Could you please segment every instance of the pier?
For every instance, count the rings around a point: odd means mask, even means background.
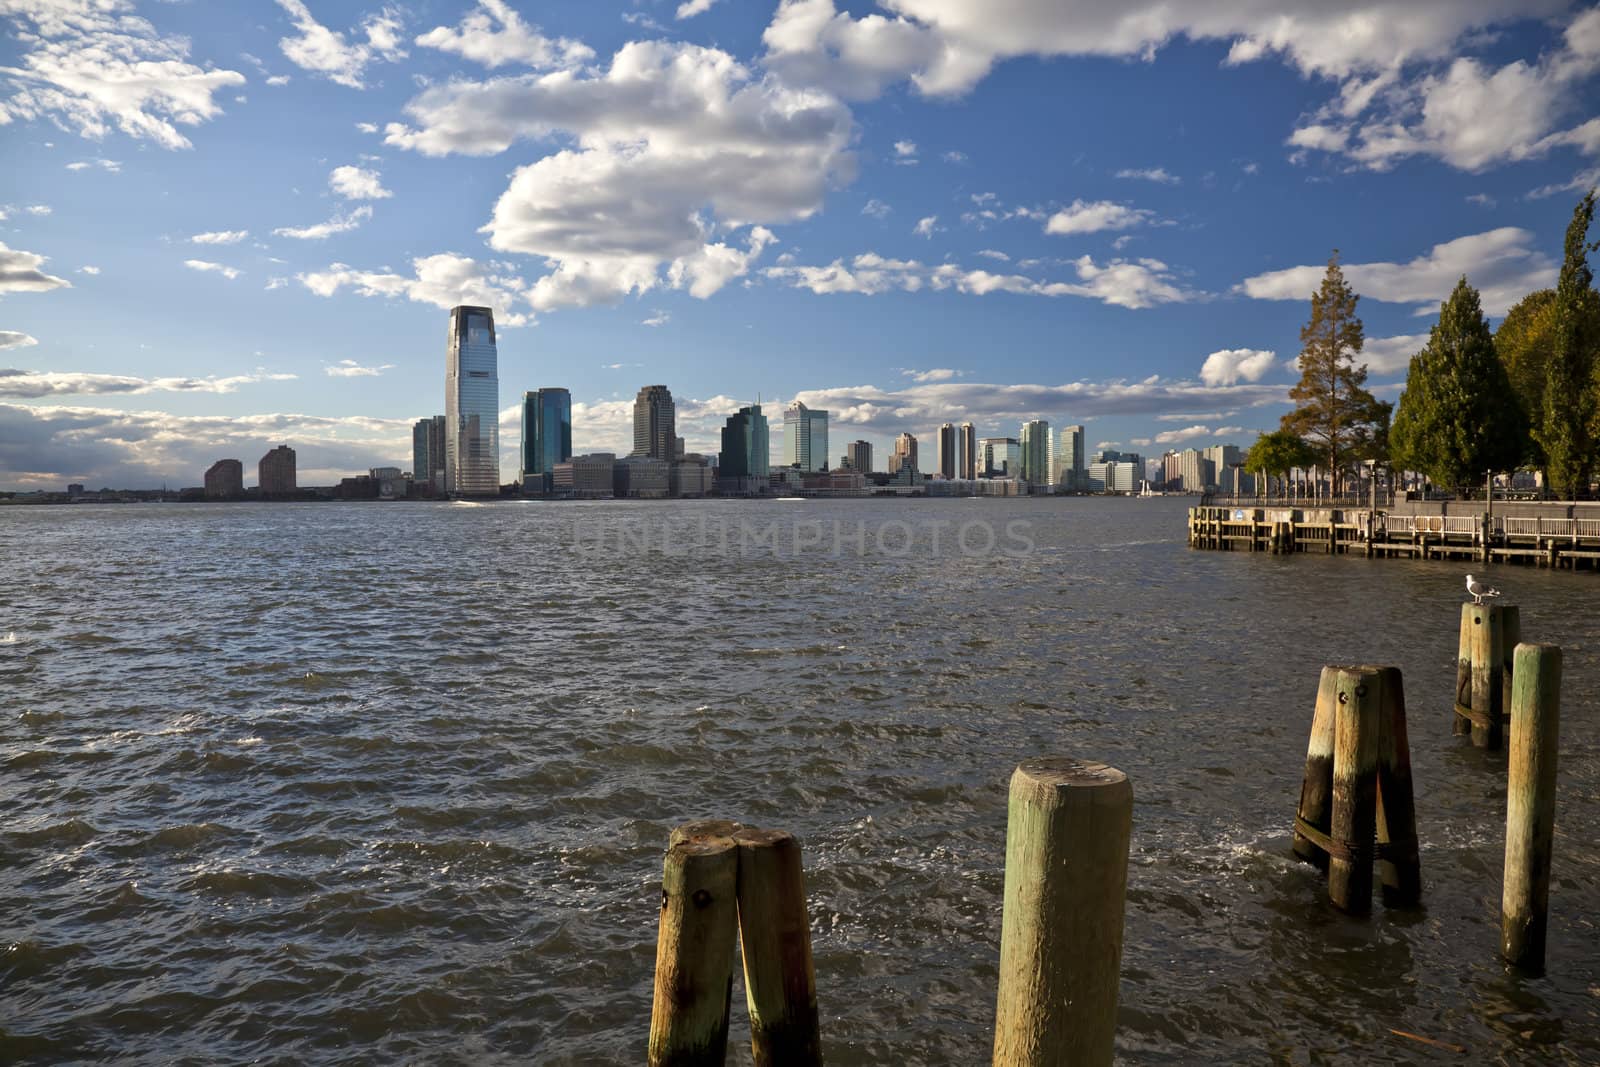
[[[1484,501],[1396,502],[1388,507],[1292,505],[1243,501],[1231,504],[1210,504],[1188,509],[1187,542],[1193,548],[1281,553],[1303,552],[1425,559],[1518,563],[1555,568],[1600,570],[1600,503],[1493,502],[1492,510]]]

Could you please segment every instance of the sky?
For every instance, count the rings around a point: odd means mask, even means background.
[[[781,454],[782,408],[795,399],[831,412],[830,453],[861,437],[886,454],[894,435],[970,419],[983,436],[1015,436],[1026,419],[1085,424],[1087,444],[1157,455],[1167,448],[1249,443],[1284,414],[1310,298],[1335,248],[1360,299],[1371,387],[1392,401],[1448,290],[1465,273],[1494,321],[1527,292],[1553,285],[1574,202],[1600,179],[1600,6],[1548,0],[1189,0],[634,0],[347,2],[343,0],[0,0],[0,488],[191,486],[216,458],[241,458],[251,485],[258,457],[280,442],[298,450],[301,484],[325,484],[382,464],[410,469],[411,422],[443,411],[447,310],[459,302],[492,306],[498,327],[503,481],[514,479],[522,391],[558,385],[572,390],[577,452],[628,450],[633,395],[645,384],[668,384],[689,449],[714,451],[725,415],[760,398]]]

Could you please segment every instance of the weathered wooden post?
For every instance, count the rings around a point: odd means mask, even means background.
[[[1379,878],[1385,907],[1404,907],[1416,905],[1421,900],[1421,878],[1402,673],[1396,666],[1377,667],[1381,694],[1377,778],[1377,830]]]
[[[1470,716],[1462,712],[1472,707],[1472,638],[1476,605],[1465,602],[1462,606],[1459,630],[1455,706],[1453,721],[1453,735],[1464,736],[1471,733],[1472,725]]]
[[[1369,914],[1371,905],[1377,798],[1377,768],[1382,694],[1379,671],[1369,668],[1342,668],[1337,671],[1331,831],[1328,883],[1330,901],[1341,910],[1357,915]]]
[[[1505,861],[1502,902],[1502,954],[1510,963],[1536,973],[1543,971],[1546,942],[1548,900],[1556,791],[1562,650],[1552,645],[1520,644],[1515,651],[1516,662],[1509,759]]]
[[[1123,772],[1100,763],[1050,757],[1022,761],[1011,778],[998,998],[993,1063],[999,1067],[1111,1064],[1114,1048],[1133,789]]]
[[[1497,605],[1501,618],[1501,630],[1503,658],[1502,669],[1502,704],[1503,718],[1509,719],[1513,710],[1513,692],[1515,651],[1520,641],[1520,611],[1518,605]]]
[[[754,1062],[759,1067],[815,1067],[821,1063],[818,1010],[800,845],[788,831],[743,828],[734,835],[739,850],[738,915]]]
[[[1336,683],[1338,667],[1324,667],[1320,676],[1292,847],[1297,858],[1326,870],[1328,863],[1328,854],[1322,846],[1302,832],[1301,826],[1326,836],[1331,828],[1331,802],[1333,769],[1335,709],[1337,705]]]
[[[738,849],[731,837],[692,834],[670,846],[665,858],[648,1057],[650,1067],[695,1067],[724,1064],[727,1044],[736,926],[736,894],[738,871]]]
[[[1471,733],[1473,746],[1492,750],[1500,749],[1502,741],[1504,650],[1502,629],[1503,613],[1499,605],[1474,605],[1473,609],[1471,706],[1473,710]]]

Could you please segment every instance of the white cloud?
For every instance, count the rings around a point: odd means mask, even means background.
[[[345,33],[331,30],[319,23],[302,0],[276,0],[287,13],[300,35],[281,38],[279,44],[284,55],[302,69],[322,75],[338,84],[357,89],[365,88],[363,77],[368,65],[375,62],[392,62],[406,57],[398,36],[404,21],[398,9],[388,6],[364,18],[358,28],[364,40],[355,40],[356,30],[351,31],[351,40],[347,41]]]
[[[275,235],[302,240],[322,240],[332,235],[351,231],[357,228],[373,214],[370,206],[363,205],[347,212],[337,213],[327,221],[305,227],[281,227],[273,231]]]
[[[1579,172],[1569,182],[1548,184],[1532,190],[1527,194],[1530,199],[1541,199],[1564,193],[1575,193],[1582,194],[1600,185],[1600,165]]]
[[[38,343],[37,339],[25,333],[16,331],[0,331],[0,349],[7,349],[34,346]]]
[[[9,248],[0,241],[0,294],[11,292],[41,292],[64,287],[71,287],[68,280],[47,274],[41,269],[47,257],[26,251]]]
[[[693,295],[710,295],[712,283],[752,257],[732,240],[732,232],[747,226],[746,249],[765,247],[754,227],[805,219],[820,209],[826,190],[852,175],[851,115],[837,100],[817,92],[794,90],[772,79],[758,80],[724,51],[685,44],[637,41],[623,46],[604,70],[452,83],[425,91],[405,107],[414,125],[389,124],[386,142],[430,155],[499,153],[517,141],[570,133],[576,144],[517,169],[485,229],[492,249],[542,257],[553,269],[534,284],[530,298],[537,309],[615,302],[626,295],[688,280]]]
[[[1160,167],[1140,169],[1124,169],[1116,172],[1116,177],[1126,179],[1134,179],[1145,180],[1162,184],[1180,184],[1182,179]]]
[[[686,0],[676,8],[675,17],[680,20],[685,19],[701,14],[710,9],[717,0]]]
[[[242,385],[271,381],[296,380],[295,374],[268,372],[260,369],[250,374],[221,377],[164,377],[154,378],[81,372],[53,372],[0,368],[0,397],[30,399],[52,396],[85,395],[139,395],[156,392],[232,393]]]
[[[528,324],[529,317],[510,310],[526,284],[520,277],[497,275],[472,258],[449,252],[413,259],[414,274],[410,277],[392,273],[360,271],[336,262],[324,271],[301,273],[296,278],[305,288],[322,297],[333,297],[341,288],[349,287],[363,297],[402,297],[446,310],[461,304],[488,306],[494,310],[497,326],[516,326]]]
[[[98,275],[102,272],[98,266],[89,265],[85,265],[78,268],[78,272],[92,276]]]
[[[1268,350],[1241,349],[1215,351],[1208,355],[1202,366],[1200,373],[1201,380],[1208,385],[1230,385],[1242,381],[1257,382],[1275,365],[1275,352]]]
[[[1488,194],[1480,193],[1468,195],[1464,198],[1466,202],[1485,208],[1494,208],[1497,204],[1496,199]]]
[[[369,122],[357,122],[355,125],[359,133],[374,134],[379,133],[379,128],[377,124]]]
[[[53,210],[49,205],[43,204],[36,204],[25,207],[26,213],[36,216],[48,216],[52,214]]]
[[[331,377],[373,377],[380,376],[384,371],[394,368],[395,364],[384,364],[367,366],[350,359],[346,359],[324,367],[325,373]]]
[[[288,279],[283,277],[270,277],[265,287],[265,291],[271,291],[287,287]]]
[[[1534,234],[1520,228],[1504,227],[1435,245],[1429,252],[1405,263],[1381,262],[1342,265],[1347,282],[1362,296],[1384,302],[1418,304],[1416,314],[1434,314],[1463,274],[1479,290],[1486,315],[1501,316],[1517,301],[1532,291],[1555,284],[1557,264],[1533,246]],[[1301,266],[1250,276],[1236,288],[1254,299],[1307,300],[1317,290],[1325,273],[1325,266]]]
[[[977,255],[1003,262],[1008,262],[1011,257],[1004,252],[992,249],[983,249],[976,252]]]
[[[945,162],[956,164],[965,163],[968,158],[966,154],[958,150],[950,150],[943,153],[941,157]]]
[[[895,155],[898,162],[907,163],[914,163],[917,157],[918,149],[916,143],[908,140],[900,140],[893,143]]]
[[[1426,332],[1380,338],[1367,338],[1356,361],[1366,364],[1370,373],[1381,375],[1404,373],[1408,369],[1410,359],[1427,344],[1430,336]]]
[[[150,22],[134,14],[132,0],[13,0],[0,6],[0,14],[12,19],[22,51],[14,66],[0,68],[10,87],[10,95],[0,99],[0,124],[45,119],[87,138],[100,141],[115,127],[132,138],[151,140],[169,149],[192,147],[177,127],[197,125],[222,113],[212,97],[216,92],[245,83],[244,75],[230,70],[206,70],[187,62],[189,43],[185,37],[159,33]]]
[[[329,179],[330,189],[337,195],[348,200],[365,200],[389,198],[394,194],[382,186],[380,173],[374,169],[366,169],[348,165],[336,167],[331,173]]]
[[[546,38],[534,27],[524,23],[518,13],[503,0],[480,0],[477,8],[467,14],[456,28],[438,27],[416,38],[415,44],[457,54],[492,69],[506,64],[516,64],[536,69],[575,68],[593,57],[593,50],[575,40]]]
[[[935,231],[937,224],[937,216],[929,216],[921,219],[917,222],[913,230],[913,234],[931,239]]]
[[[98,167],[110,173],[119,173],[121,169],[121,163],[118,161],[101,158],[91,161],[77,161],[66,165],[66,169],[76,172]]]
[[[1046,222],[1045,230],[1046,234],[1063,235],[1127,229],[1145,224],[1153,218],[1153,212],[1108,201],[1087,202],[1076,199],[1071,205],[1052,214]]]
[[[922,371],[907,369],[901,371],[902,375],[910,378],[916,382],[922,383],[948,381],[961,376],[962,372],[948,368],[935,368]]]
[[[190,243],[201,244],[227,245],[239,243],[249,237],[249,230],[239,230],[235,231],[210,231],[194,234],[189,239]]]
[[[665,325],[670,321],[670,313],[658,309],[648,318],[641,321],[641,325],[649,327],[659,327]]]
[[[288,84],[292,81],[289,75],[276,75],[265,78],[265,84],[272,87],[280,87]]]
[[[1240,426],[1222,426],[1214,429],[1208,426],[1197,424],[1180,429],[1162,432],[1149,439],[1140,439],[1144,443],[1160,445],[1171,445],[1199,439],[1209,439],[1214,440],[1238,435],[1247,432]]]
[[[242,272],[236,268],[213,262],[195,259],[189,259],[184,261],[185,266],[195,271],[219,273],[229,280],[233,280],[240,276]]]
[[[893,210],[888,204],[873,197],[862,209],[862,214],[881,219],[887,216]]]

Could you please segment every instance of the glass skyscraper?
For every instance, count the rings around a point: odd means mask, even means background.
[[[1044,420],[1032,420],[1022,425],[1020,440],[1020,477],[1032,485],[1042,486],[1050,484],[1052,444],[1048,422]]]
[[[768,424],[759,404],[744,407],[728,418],[721,432],[721,449],[719,457],[719,478],[723,480],[724,491],[741,494],[764,492],[770,473],[770,441]]]
[[[564,388],[544,388],[536,391],[525,392],[522,405],[521,481],[524,492],[546,494],[552,491],[552,477],[555,466],[572,458],[572,422],[570,392]]]
[[[445,486],[446,416],[438,415],[417,420],[413,429],[413,482],[425,486],[431,492],[443,492]]]
[[[829,412],[807,408],[804,404],[796,401],[785,412],[784,463],[808,472],[829,470],[828,451],[828,428]]]
[[[499,493],[498,444],[498,400],[497,349],[491,308],[459,305],[451,310],[447,354],[446,397],[446,491],[457,496],[493,496]]]

